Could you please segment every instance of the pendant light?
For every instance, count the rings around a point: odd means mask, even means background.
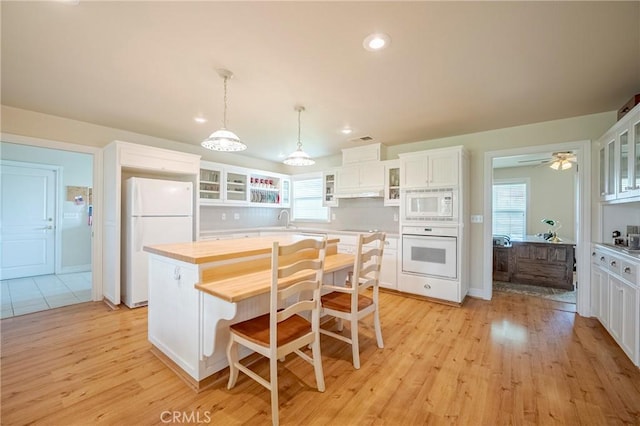
[[[284,164],[295,166],[304,166],[313,165],[315,162],[309,155],[302,151],[302,146],[300,134],[300,120],[301,112],[306,110],[303,106],[296,106],[295,109],[298,113],[298,136],[297,149],[292,153],[284,160]]]
[[[247,146],[240,141],[239,137],[232,132],[226,129],[227,105],[227,82],[233,75],[233,73],[225,69],[218,69],[217,72],[224,81],[224,103],[223,124],[222,128],[212,133],[208,138],[201,142],[201,145],[205,148],[216,151],[234,152],[246,150]]]

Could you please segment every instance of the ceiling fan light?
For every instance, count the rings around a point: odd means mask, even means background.
[[[561,169],[564,170],[570,169],[572,166],[571,162],[567,160],[563,160],[561,165]]]
[[[550,168],[552,168],[554,170],[559,170],[561,164],[560,161],[557,160],[550,164]]]

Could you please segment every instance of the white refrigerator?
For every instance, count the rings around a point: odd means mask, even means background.
[[[125,215],[123,219],[123,241],[121,277],[121,299],[130,308],[145,306],[148,300],[148,255],[142,248],[147,245],[188,242],[193,241],[193,226],[192,222],[193,202],[193,190],[191,182],[173,181],[133,177],[127,179],[124,193]]]

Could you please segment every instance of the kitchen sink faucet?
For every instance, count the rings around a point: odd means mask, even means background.
[[[281,210],[278,215],[277,219],[280,220],[281,220],[284,213],[286,213],[286,219],[285,228],[289,228],[290,226],[289,222],[290,220],[289,211],[287,210]]]

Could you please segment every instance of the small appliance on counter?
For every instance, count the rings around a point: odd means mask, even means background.
[[[511,245],[511,241],[509,236],[507,235],[493,235],[493,246],[510,247]]]
[[[624,237],[621,236],[621,232],[615,229],[612,233],[612,244],[616,246],[625,245],[625,241]]]

